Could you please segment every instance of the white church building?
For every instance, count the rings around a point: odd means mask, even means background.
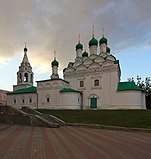
[[[27,52],[28,51],[26,47],[24,49],[24,56],[21,64],[17,73],[17,85],[13,85],[13,92],[9,92],[7,98],[7,104],[15,107],[19,109],[23,106],[27,106],[31,108],[37,108],[44,109],[42,108],[53,109],[106,109],[146,109],[145,94],[142,89],[137,86],[131,82],[120,82],[121,72],[119,62],[116,58],[110,51],[110,49],[107,45],[107,39],[103,36],[99,41],[95,38],[93,33],[92,38],[89,42],[89,53],[84,50],[83,52],[83,46],[80,41],[80,39],[76,47],[76,57],[74,61],[69,63],[67,67],[63,71],[64,79],[59,78],[58,71],[59,63],[55,57],[51,64],[52,68],[52,74],[49,79],[42,80],[37,82],[37,87],[33,87],[33,80],[34,74],[31,66],[28,59]]]

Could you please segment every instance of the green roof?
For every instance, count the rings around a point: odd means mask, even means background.
[[[53,66],[51,67],[56,66],[58,67],[59,63],[57,60],[53,60],[55,61],[52,61],[51,65]]]
[[[78,49],[82,49],[83,51],[83,45],[79,42],[76,46],[76,52]]]
[[[142,91],[142,89],[133,83],[128,81],[129,82],[120,82],[119,81],[117,90],[120,91],[131,90],[135,90]]]
[[[92,38],[89,42],[89,46],[95,45],[98,46],[98,40],[93,37]]]
[[[114,61],[114,64],[119,64],[119,60],[115,60],[117,61]]]
[[[88,57],[88,53],[85,51],[82,55],[82,57]]]
[[[104,36],[100,39],[99,44],[106,43],[107,45],[107,38],[105,38]]]
[[[62,92],[73,92],[82,93],[80,91],[70,88],[63,88],[59,91]]]
[[[37,87],[32,86],[32,87],[25,88],[21,89],[11,92],[7,93],[8,95],[13,94],[18,94],[31,93],[36,93],[37,91]]]

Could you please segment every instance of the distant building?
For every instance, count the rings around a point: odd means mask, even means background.
[[[1,90],[0,88],[0,105],[6,105],[7,101],[7,95],[8,91],[4,90]]]
[[[60,79],[58,73],[59,62],[58,62],[55,57],[51,64],[52,68],[52,74],[48,80],[37,81],[37,87],[33,87],[33,75],[32,68],[28,60],[27,53],[27,48],[24,49],[24,57],[18,72],[17,73],[17,85],[14,86],[13,92],[8,93],[8,98],[7,103],[17,108],[24,106],[28,106],[32,108],[38,108],[61,109],[145,109],[145,94],[142,89],[137,86],[133,83],[129,82],[120,82],[121,71],[119,62],[116,58],[111,52],[109,47],[107,45],[107,40],[103,35],[99,42],[95,38],[93,33],[92,39],[89,42],[89,53],[84,50],[79,38],[79,42],[76,46],[76,57],[74,61],[69,63],[67,67],[63,71],[64,79]]]

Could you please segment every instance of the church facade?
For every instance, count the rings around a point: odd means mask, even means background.
[[[137,86],[131,82],[120,82],[121,71],[119,62],[116,58],[110,51],[110,49],[107,44],[107,39],[103,36],[99,41],[95,38],[93,33],[92,38],[89,42],[89,53],[84,50],[83,52],[83,46],[79,40],[78,44],[76,46],[76,57],[73,62],[69,62],[67,66],[63,71],[64,79],[60,79],[58,73],[59,62],[58,62],[55,57],[51,64],[52,68],[52,74],[49,79],[46,79],[41,81],[37,81],[37,87],[33,87],[33,73],[27,55],[27,47],[24,48],[24,55],[23,60],[21,64],[17,73],[17,85],[13,85],[13,92],[8,92],[8,97],[7,104],[19,108],[23,106],[28,106],[32,108],[62,109],[146,109],[145,94],[142,89]]]

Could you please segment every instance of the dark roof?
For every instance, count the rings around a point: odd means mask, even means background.
[[[62,92],[73,92],[82,93],[80,91],[70,88],[63,88],[59,91]]]
[[[37,87],[32,86],[32,87],[25,88],[21,89],[11,92],[7,93],[8,95],[13,94],[18,94],[31,93],[36,93],[37,91]]]
[[[142,89],[133,83],[131,82],[120,82],[119,81],[117,90],[120,91],[130,90],[134,90],[143,91]]]

